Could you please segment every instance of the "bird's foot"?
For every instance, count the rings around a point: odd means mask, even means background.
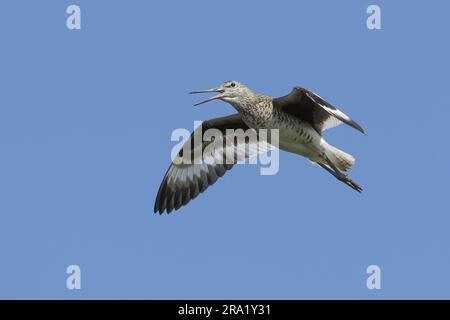
[[[342,174],[339,179],[339,180],[343,182],[349,186],[353,189],[360,193],[361,193],[363,189],[355,182],[346,176],[347,175]]]

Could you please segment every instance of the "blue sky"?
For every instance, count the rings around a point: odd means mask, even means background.
[[[207,298],[272,299],[335,298],[339,299],[450,298],[450,214],[449,210],[450,172],[448,167],[449,105],[447,98],[450,48],[447,19],[450,5],[447,1],[276,1],[116,1],[9,1],[0,4],[0,195],[0,298],[81,298],[196,299]],[[365,188],[359,195],[301,157],[281,153],[279,174],[261,177],[257,166],[237,166],[204,194],[177,213],[161,216],[153,214],[153,201],[170,159],[172,129],[192,127],[194,122],[235,112],[222,101],[192,108],[198,98],[186,94],[191,90],[211,87],[229,79],[237,79],[256,91],[276,96],[285,95],[297,84],[315,91],[358,121],[369,132],[367,137],[344,125],[326,132],[327,141],[355,155],[357,163],[349,175]],[[66,27],[66,6],[78,3],[82,12],[82,30],[69,31]],[[378,3],[382,14],[382,31],[366,29],[366,7]],[[82,290],[66,290],[66,267],[72,264],[81,266]],[[380,265],[382,290],[366,289],[366,267],[373,264]]]

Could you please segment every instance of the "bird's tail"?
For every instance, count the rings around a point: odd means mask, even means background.
[[[345,171],[351,169],[355,162],[355,159],[352,155],[348,154],[341,150],[328,144],[326,144],[325,146],[324,144],[325,152],[330,161],[339,169]]]

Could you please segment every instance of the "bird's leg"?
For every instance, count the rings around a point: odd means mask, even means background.
[[[321,163],[316,163],[331,174],[337,178],[336,175],[337,174],[326,165]]]
[[[325,157],[326,163],[327,161],[328,166],[325,164],[319,163],[319,165],[339,180],[343,182],[358,192],[362,192],[362,188],[356,183],[350,179],[344,174],[330,161],[328,157]]]

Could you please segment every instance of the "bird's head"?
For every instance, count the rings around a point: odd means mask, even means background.
[[[191,94],[204,93],[215,92],[219,94],[195,104],[195,106],[214,100],[218,99],[233,104],[237,104],[242,99],[244,99],[253,93],[249,88],[235,80],[231,80],[223,83],[218,87],[210,89],[190,92]]]

